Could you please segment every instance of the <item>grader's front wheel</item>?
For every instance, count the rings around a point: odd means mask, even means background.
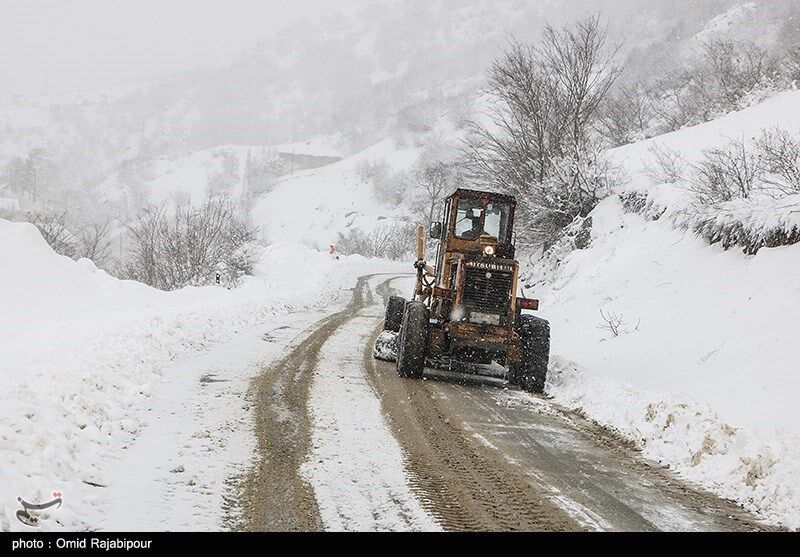
[[[400,377],[421,378],[423,374],[427,351],[429,311],[426,305],[421,302],[412,301],[405,304],[398,342],[397,371]]]
[[[522,347],[522,358],[520,362],[509,366],[509,376],[510,382],[529,392],[540,393],[544,392],[546,378],[549,360],[550,344],[550,326],[548,321],[534,316],[522,315],[518,324],[517,331],[520,336]]]
[[[398,296],[390,296],[386,308],[384,327],[385,331],[399,332],[401,328],[404,310],[407,301],[403,298]]]

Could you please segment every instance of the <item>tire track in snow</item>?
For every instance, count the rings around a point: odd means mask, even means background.
[[[375,323],[383,314],[382,300],[374,301],[370,283],[360,283],[364,308],[336,330],[324,344],[315,370],[309,401],[312,426],[312,449],[308,459],[301,467],[301,475],[313,486],[323,523],[329,530],[428,530],[439,529],[438,525],[417,499],[406,471],[406,462],[401,447],[392,435],[382,415],[380,402],[368,382],[359,347],[370,342]]]
[[[368,282],[371,276],[359,278],[351,301],[346,309],[319,322],[305,334],[305,338],[282,359],[268,368],[253,382],[252,395],[255,399],[255,426],[259,449],[259,461],[241,486],[237,505],[246,519],[238,529],[260,531],[373,530],[378,529],[436,529],[436,524],[416,501],[407,481],[402,453],[383,422],[378,401],[366,384],[365,373],[357,358],[352,359],[351,354],[360,354],[361,345],[371,333],[376,317],[382,313],[382,305],[375,306]]]

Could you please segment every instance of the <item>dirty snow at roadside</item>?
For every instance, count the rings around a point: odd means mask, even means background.
[[[147,477],[163,483],[144,499],[162,494],[176,499],[157,502],[166,509],[185,503],[196,508],[192,513],[169,522],[129,522],[130,527],[217,528],[222,507],[222,483],[232,470],[226,464],[245,452],[241,434],[226,442],[232,453],[226,463],[204,468],[212,453],[204,451],[221,438],[220,432],[204,439],[204,418],[209,427],[240,428],[247,409],[235,403],[254,364],[265,352],[254,337],[276,323],[286,324],[286,314],[309,312],[314,316],[336,311],[349,301],[356,276],[385,265],[354,257],[337,259],[301,246],[268,247],[257,274],[240,289],[188,288],[171,294],[111,277],[85,260],[76,262],[53,253],[33,226],[0,220],[0,306],[4,312],[0,328],[0,380],[3,384],[0,401],[0,530],[26,529],[15,517],[17,496],[33,502],[49,501],[53,492],[62,492],[63,506],[42,516],[41,530],[102,528],[103,512],[120,506],[118,481],[139,488]],[[150,447],[170,447],[159,451],[163,463],[183,472],[149,469],[153,463],[134,442],[140,438]],[[200,400],[218,405],[192,417],[194,425],[187,437],[178,425],[189,417],[169,415],[197,411]],[[241,333],[251,342],[242,347],[230,343]],[[162,433],[147,433],[160,422],[169,424]],[[187,405],[184,397],[193,393],[205,396]],[[117,465],[131,453],[131,468]],[[213,379],[201,384],[200,371]],[[213,376],[221,376],[228,383],[214,383]],[[124,528],[125,523],[111,521],[114,527]],[[191,359],[198,367],[185,367]],[[304,273],[292,272],[300,266]]]

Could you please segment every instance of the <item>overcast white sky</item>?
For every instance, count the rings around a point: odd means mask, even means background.
[[[0,0],[0,97],[15,94],[54,94],[72,90],[91,89],[180,71],[202,64],[224,61],[276,31],[304,17],[353,9],[361,4],[360,0]]]

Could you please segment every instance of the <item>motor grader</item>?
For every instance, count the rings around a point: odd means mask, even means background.
[[[430,238],[437,240],[435,264],[429,266],[424,257],[424,227],[418,227],[416,247],[416,283],[410,301],[395,295],[389,298],[386,310],[384,329],[398,333],[396,364],[398,374],[403,377],[421,378],[428,360],[447,360],[473,364],[499,363],[507,369],[506,376],[509,382],[531,392],[543,392],[549,359],[550,327],[546,320],[522,312],[526,310],[538,310],[538,300],[518,297],[519,263],[515,258],[513,227],[516,202],[512,196],[466,189],[458,189],[444,201],[443,221],[431,223]]]

